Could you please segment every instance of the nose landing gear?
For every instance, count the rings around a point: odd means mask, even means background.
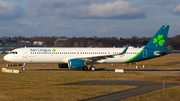
[[[22,70],[25,71],[26,70],[25,66],[28,64],[24,63],[23,66]]]

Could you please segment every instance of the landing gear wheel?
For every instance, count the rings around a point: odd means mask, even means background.
[[[88,70],[88,67],[86,66],[82,68],[84,69],[82,70]]]
[[[28,64],[24,63],[23,66],[22,70],[25,71],[26,70],[25,66]]]
[[[89,68],[91,69],[89,70],[95,71],[97,69],[93,66]]]
[[[24,67],[21,69],[24,71],[27,69]]]

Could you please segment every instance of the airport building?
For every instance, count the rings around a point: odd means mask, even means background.
[[[12,36],[11,38],[0,38],[0,54],[6,54],[10,52],[8,51],[10,51],[17,48],[23,47],[27,46],[25,47],[50,47],[47,45],[45,45],[45,43],[41,41],[34,41],[32,46],[30,41],[21,40],[23,41],[19,41],[15,40]]]

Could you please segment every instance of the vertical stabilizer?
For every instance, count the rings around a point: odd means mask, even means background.
[[[163,25],[154,36],[145,47],[146,48],[162,49],[166,48],[165,47],[167,37],[168,31],[170,26],[168,25]]]

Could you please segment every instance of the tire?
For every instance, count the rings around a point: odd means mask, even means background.
[[[95,71],[96,69],[93,65],[91,68],[92,71]]]
[[[88,70],[88,67],[86,66],[82,68],[84,69],[82,70]]]
[[[23,71],[27,70],[25,69],[27,68],[22,68]]]

